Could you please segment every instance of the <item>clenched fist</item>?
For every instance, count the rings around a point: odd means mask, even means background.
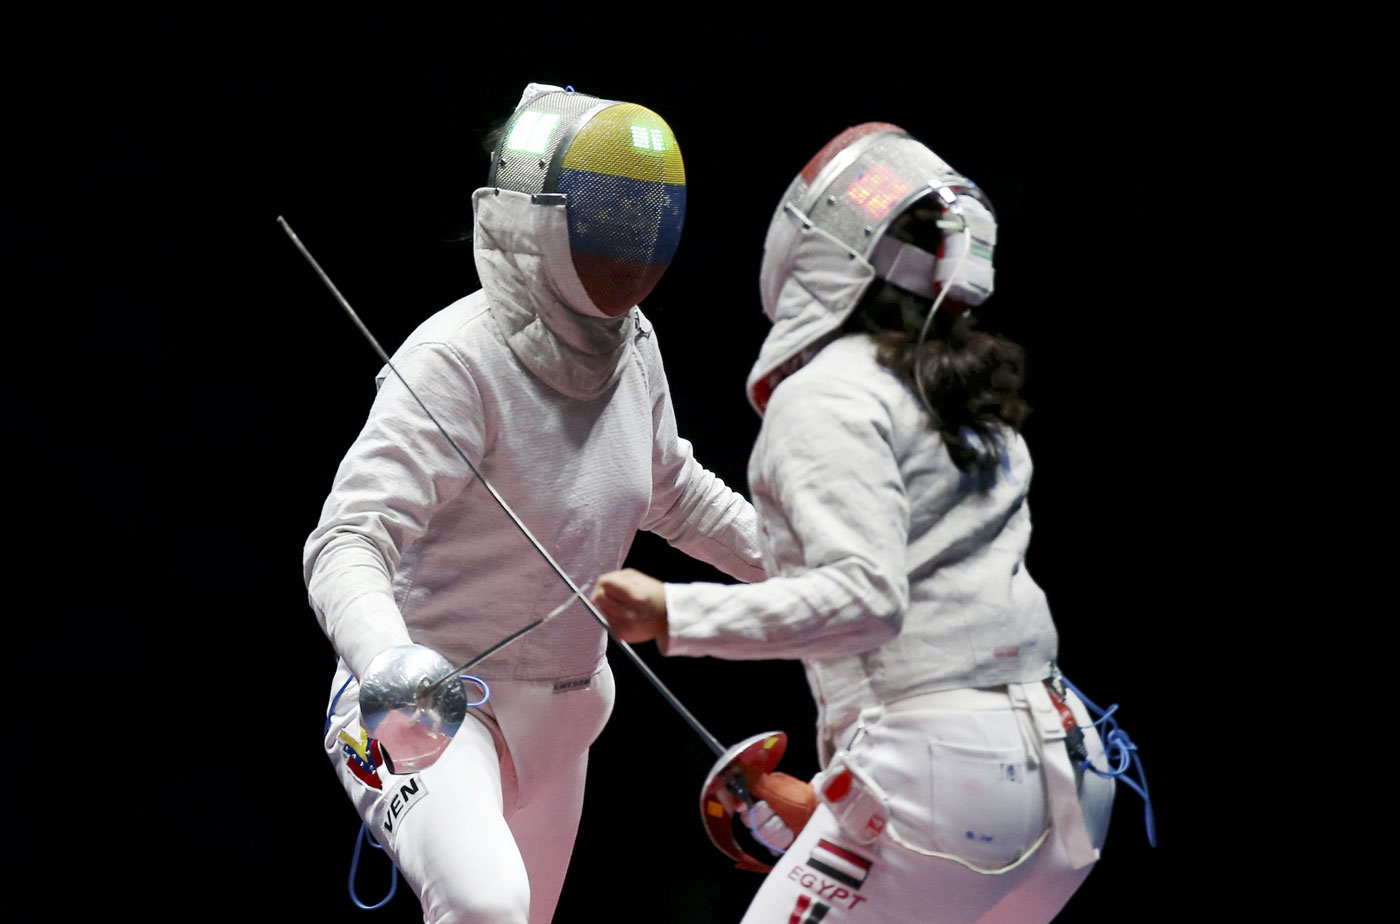
[[[590,599],[608,621],[610,628],[617,638],[630,643],[656,639],[663,648],[667,637],[666,604],[663,583],[639,571],[630,568],[607,573],[598,578]]]

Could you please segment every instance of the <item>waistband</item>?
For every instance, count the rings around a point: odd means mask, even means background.
[[[985,711],[1006,710],[1012,708],[1013,704],[1006,686],[989,688],[973,688],[955,689],[919,694],[888,703],[883,710],[887,713],[933,710]]]

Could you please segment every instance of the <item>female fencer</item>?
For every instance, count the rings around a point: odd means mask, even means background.
[[[792,181],[773,218],[766,239],[760,282],[762,306],[773,325],[748,380],[748,396],[764,419],[747,474],[760,521],[767,581],[749,585],[665,584],[631,569],[601,575],[592,596],[619,636],[630,641],[655,639],[665,654],[745,659],[801,658],[818,710],[817,808],[760,888],[744,921],[1027,924],[1051,920],[1087,875],[1105,837],[1114,783],[1084,771],[1082,760],[1101,760],[1102,745],[1080,700],[1059,681],[1056,631],[1044,594],[1024,565],[1032,525],[1026,501],[1033,464],[1019,428],[1029,411],[1022,397],[1022,349],[977,328],[970,312],[990,295],[997,221],[985,196],[933,152],[894,125],[867,122],[835,137]]]

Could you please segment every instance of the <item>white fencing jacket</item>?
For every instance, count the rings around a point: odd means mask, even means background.
[[[928,692],[1039,680],[1049,676],[1058,641],[1044,593],[1023,566],[1032,525],[1026,500],[1033,466],[1024,440],[1008,430],[1001,464],[989,486],[958,470],[915,395],[875,358],[875,343],[868,335],[850,335],[828,343],[772,391],[747,473],[761,525],[767,581],[743,587],[700,583],[666,586],[669,634],[665,652],[671,655],[709,655],[734,659],[801,658],[826,731],[843,728],[864,708]],[[840,264],[863,271],[842,252],[836,267],[822,257],[819,268],[846,297],[858,297],[863,287],[847,285]],[[820,278],[803,279],[807,312],[816,316],[831,309],[810,294],[822,291]]]
[[[679,437],[654,331],[638,308],[619,319],[587,318],[573,311],[554,293],[573,289],[555,280],[570,273],[563,205],[536,205],[524,194],[480,189],[474,198],[476,261],[483,288],[424,321],[396,352],[392,363],[480,471],[569,575],[579,583],[621,566],[638,529],[653,531],[681,550],[743,581],[762,579],[754,512],[748,502],[693,459],[690,443]],[[493,500],[394,374],[385,368],[367,423],[339,466],[319,524],[305,544],[304,567],[310,602],[334,647],[358,677],[379,651],[411,641],[434,648],[458,665],[568,599],[569,590]],[[533,680],[586,677],[596,670],[605,652],[605,632],[580,604],[473,668],[483,678]]]

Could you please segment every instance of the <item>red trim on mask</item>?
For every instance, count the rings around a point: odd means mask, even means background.
[[[896,125],[880,122],[868,122],[848,128],[830,141],[810,160],[800,173],[802,180],[810,186],[825,165],[844,149],[859,138],[875,133],[892,131],[901,134],[908,134],[903,129]]]

